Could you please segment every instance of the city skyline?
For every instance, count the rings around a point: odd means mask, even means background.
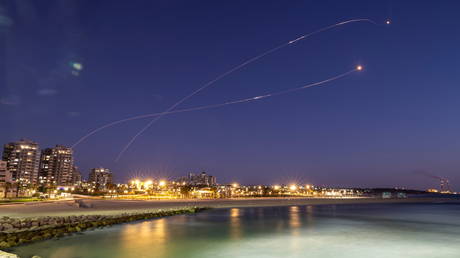
[[[121,125],[99,133],[74,149],[75,163],[86,177],[90,169],[100,166],[110,168],[117,180],[124,181],[137,176],[177,177],[192,171],[206,171],[225,182],[260,183],[267,184],[303,181],[323,185],[359,187],[402,187],[426,189],[438,186],[438,182],[414,173],[418,169],[449,179],[455,191],[460,184],[457,135],[460,124],[455,119],[455,112],[459,107],[456,68],[458,64],[460,38],[453,32],[459,24],[453,6],[417,3],[417,12],[410,12],[415,2],[393,3],[391,16],[386,2],[353,1],[349,3],[336,3],[333,8],[326,3],[309,4],[305,2],[268,4],[235,2],[220,6],[216,3],[187,4],[186,11],[177,11],[173,3],[135,2],[128,6],[116,2],[109,7],[82,1],[75,5],[30,4],[29,14],[14,4],[8,4],[0,14],[12,20],[12,25],[1,24],[11,32],[6,47],[6,69],[2,71],[0,115],[6,123],[0,129],[0,143],[5,144],[26,137],[46,148],[57,145],[70,146],[87,132],[105,123],[135,115],[163,111],[202,84],[250,57],[261,53],[285,41],[334,23],[354,18],[368,18],[382,23],[391,18],[391,26],[374,26],[370,24],[350,24],[316,36],[254,63],[183,104],[184,108],[217,103],[290,88],[323,79],[361,64],[365,67],[364,71],[329,85],[274,99],[220,109],[167,116],[141,136],[117,163],[113,160],[133,134],[144,126],[149,119]],[[42,19],[40,15],[48,12],[56,18]],[[35,32],[38,25],[49,29]],[[58,30],[58,23],[66,25]],[[98,16],[103,10],[104,18]]]
[[[178,175],[170,175],[166,177],[158,174],[137,174],[131,178],[119,180],[114,179],[112,171],[101,166],[95,168],[91,168],[87,176],[83,176],[74,161],[72,148],[60,145],[50,148],[40,149],[40,144],[25,138],[18,141],[5,144],[3,150],[3,160],[0,160],[0,176],[4,182],[12,183],[21,182],[24,187],[46,187],[43,189],[73,190],[78,189],[87,191],[88,186],[101,193],[110,191],[114,187],[118,188],[133,184],[133,182],[150,183],[155,182],[160,185],[170,183],[190,186],[213,187],[219,186],[236,187],[240,186],[278,189],[282,186],[291,191],[299,186],[313,187],[312,183],[299,178],[287,181],[277,181],[266,184],[257,183],[247,184],[239,180],[228,182],[217,182],[216,177],[208,174],[203,170],[199,173],[195,174],[192,169],[188,169],[188,176]],[[412,189],[404,186],[380,187],[348,186],[333,185],[329,184],[318,185],[319,189],[361,189],[377,190],[382,189],[405,190],[427,192],[456,193],[451,187],[449,179],[432,174],[426,171],[418,170],[413,173],[430,178],[433,182],[430,189]]]

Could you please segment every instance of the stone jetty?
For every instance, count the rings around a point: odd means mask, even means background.
[[[125,213],[117,215],[86,215],[58,217],[51,216],[34,218],[20,218],[0,217],[0,249],[5,249],[22,244],[37,241],[61,237],[89,229],[108,226],[116,224],[162,217],[183,214],[195,213],[208,209],[206,208],[193,207],[189,208],[170,210],[163,210],[150,212],[134,213]]]

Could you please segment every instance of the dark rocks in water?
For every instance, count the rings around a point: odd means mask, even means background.
[[[43,239],[43,237],[38,235],[34,236],[31,238],[31,241],[38,241]]]
[[[11,246],[7,243],[9,242],[3,241],[1,241],[0,244],[0,249],[5,249],[10,247]]]
[[[54,238],[58,238],[88,229],[108,226],[116,224],[146,219],[190,213],[194,213],[207,209],[194,207],[196,208],[190,208],[177,210],[135,213],[132,214],[126,213],[115,215],[87,215],[60,217],[45,217],[30,219],[15,219],[6,217],[0,218],[0,248],[7,248],[21,244],[31,242]]]
[[[8,223],[4,223],[3,225],[2,223],[2,231],[7,231],[15,228],[14,227],[14,226]]]

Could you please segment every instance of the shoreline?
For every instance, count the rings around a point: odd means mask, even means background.
[[[13,218],[28,218],[50,216],[93,215],[119,215],[123,213],[128,213],[151,212],[156,210],[177,209],[196,207],[205,207],[217,209],[222,208],[257,207],[280,206],[303,205],[330,205],[353,204],[381,204],[404,203],[460,203],[460,198],[415,198],[393,199],[371,198],[330,198],[298,197],[278,197],[276,198],[240,198],[218,199],[186,199],[164,200],[127,200],[105,199],[87,199],[69,200],[53,202],[12,204],[4,205],[0,205],[0,216],[7,216]],[[75,204],[82,201],[86,207]]]
[[[92,208],[81,208],[73,205],[76,201],[65,201],[49,203],[15,204],[0,206],[0,249],[7,250],[12,247],[28,243],[53,239],[92,229],[130,222],[177,215],[195,213],[209,209],[241,208],[248,207],[259,207],[317,205],[403,204],[415,204],[419,203],[434,204],[460,204],[460,198],[416,198],[394,199],[370,198],[307,198],[303,197],[291,198],[253,198],[193,200],[115,200],[93,199],[82,199]],[[6,257],[18,257],[13,254],[0,251],[0,254]],[[16,210],[12,216],[4,211]],[[9,229],[5,228],[5,224],[9,224]]]

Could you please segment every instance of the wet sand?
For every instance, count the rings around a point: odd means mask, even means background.
[[[344,204],[394,203],[460,203],[460,198],[418,198],[396,199],[366,198],[266,198],[241,198],[239,199],[221,199],[199,200],[195,199],[185,200],[118,200],[96,199],[84,199],[84,203],[93,207],[91,208],[81,208],[74,205],[74,201],[45,202],[39,203],[31,203],[4,205],[0,205],[0,216],[19,217],[61,216],[78,215],[93,215],[97,214],[104,215],[111,215],[125,213],[133,213],[138,212],[153,211],[161,209],[175,209],[194,206],[201,207],[221,208],[244,207],[279,206],[302,205]]]

